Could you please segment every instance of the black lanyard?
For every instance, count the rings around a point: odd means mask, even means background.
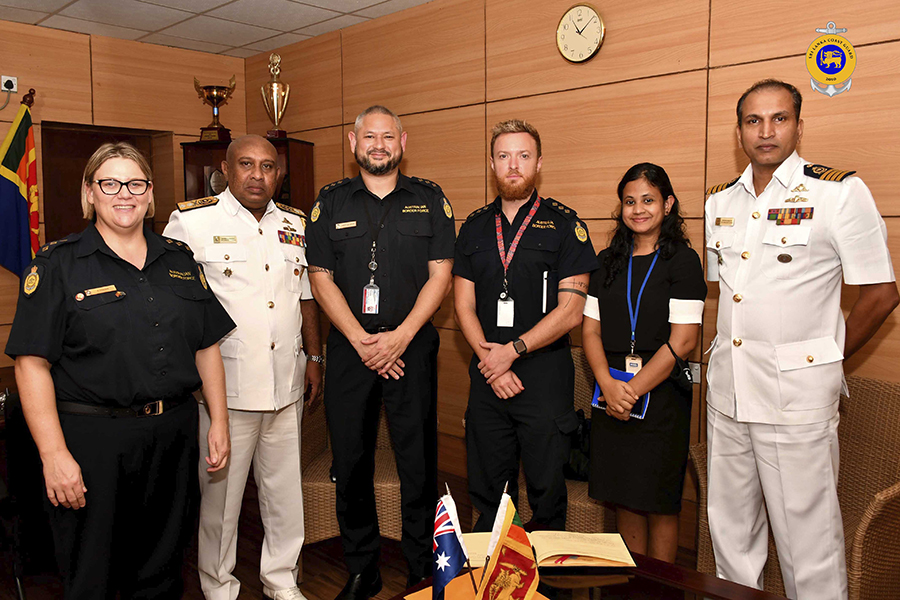
[[[374,281],[374,274],[378,267],[376,259],[377,240],[386,218],[395,202],[390,201],[382,216],[376,228],[371,217],[368,200],[364,200],[364,207],[366,212],[372,240],[371,255],[368,267],[372,274],[370,283]]]

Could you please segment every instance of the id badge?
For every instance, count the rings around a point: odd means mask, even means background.
[[[369,283],[364,287],[363,294],[363,314],[378,314],[379,310],[379,299],[380,289],[375,283]]]
[[[504,299],[498,299],[497,308],[497,327],[502,327],[511,328],[514,324],[514,301],[508,297]]]
[[[625,373],[636,374],[641,370],[642,366],[642,360],[640,356],[635,354],[630,354],[625,357]]]

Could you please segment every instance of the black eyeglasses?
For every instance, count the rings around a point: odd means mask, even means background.
[[[151,181],[144,179],[136,179],[125,182],[114,179],[102,179],[94,181],[100,188],[103,193],[107,195],[114,196],[119,193],[123,186],[127,186],[129,192],[134,195],[140,195],[146,193],[149,188]]]

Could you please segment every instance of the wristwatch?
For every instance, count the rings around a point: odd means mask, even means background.
[[[514,348],[518,355],[523,355],[527,353],[527,347],[525,343],[521,338],[518,338],[512,342]]]
[[[307,360],[313,362],[320,364],[324,364],[325,360],[324,356],[320,355],[307,355]]]

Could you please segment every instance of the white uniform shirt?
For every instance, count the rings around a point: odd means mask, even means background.
[[[858,177],[848,177],[841,182],[822,180],[804,175],[805,162],[794,152],[778,169],[762,194],[755,196],[751,164],[735,184],[710,196],[706,204],[707,279],[720,282],[717,333],[709,363],[707,404],[737,421],[776,424],[806,424],[827,420],[837,412],[840,391],[845,387],[842,367],[845,327],[840,305],[842,279],[851,286],[895,281],[884,222],[866,185]],[[797,224],[778,224],[772,209],[812,209],[812,218],[801,218]]]
[[[236,329],[219,342],[225,368],[228,408],[238,410],[265,411],[277,410],[301,400],[307,360],[302,348],[300,299],[312,299],[306,268],[305,245],[305,218],[279,208],[271,200],[260,222],[226,189],[215,204],[172,213],[164,235],[186,242],[192,248],[196,261],[202,264],[211,288],[237,325]]]

